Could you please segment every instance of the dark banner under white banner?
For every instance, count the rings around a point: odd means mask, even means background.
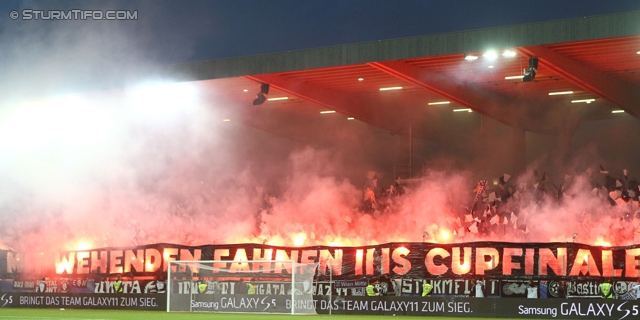
[[[116,281],[77,280],[61,278],[59,279],[14,279],[0,280],[0,293],[44,293],[67,294],[94,294],[99,295],[119,293],[124,294],[165,294],[167,286],[166,281],[154,280],[122,280],[120,292],[116,290]],[[421,296],[424,282],[432,285],[432,297],[469,297],[473,286],[472,279],[448,279],[444,278],[430,279],[401,278],[396,279],[382,278],[371,282],[379,296]],[[199,293],[199,284],[207,283],[207,293],[235,295],[248,293],[246,284],[238,281],[218,280],[172,280],[172,290],[174,294],[190,295]],[[334,282],[324,281],[316,281],[308,285],[315,296],[364,296],[368,281],[339,280]],[[528,281],[518,280],[485,279],[485,294],[490,297],[515,298],[522,298],[527,296]],[[600,285],[602,281],[585,281],[566,281],[565,295],[570,298],[592,298],[601,296]],[[290,282],[256,281],[256,293],[279,296],[286,296],[291,290]],[[559,280],[537,281],[532,282],[537,289],[539,298],[563,298],[558,291]],[[635,299],[635,292],[631,289],[638,283],[626,281],[613,281],[613,293],[619,299]]]

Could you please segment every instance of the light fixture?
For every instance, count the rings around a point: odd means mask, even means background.
[[[232,120],[228,119],[224,119],[221,121],[225,122],[229,122]]]
[[[498,56],[497,52],[494,50],[489,50],[483,54],[483,57],[489,60],[495,60]]]
[[[638,54],[640,54],[640,51],[635,52]]]
[[[508,80],[517,79],[521,79],[525,76],[523,75],[519,75],[515,76],[506,76],[505,79]]]
[[[504,57],[511,58],[509,57],[514,57],[516,56],[516,52],[512,50],[505,50],[502,55]]]
[[[494,68],[494,65],[489,65],[488,68]]]
[[[465,55],[464,59],[468,61],[470,61],[477,60],[478,58],[478,56],[474,55]]]
[[[278,97],[266,99],[269,101],[273,101],[286,100],[289,98],[285,96],[286,97]]]
[[[248,89],[244,89],[243,92],[248,92]]]
[[[324,114],[329,114],[337,112],[334,110],[325,110],[327,111],[322,111],[319,113]]]
[[[266,95],[268,95],[270,84],[262,83],[260,88],[260,92],[258,93],[256,98],[253,102],[253,105],[260,105],[264,103],[266,99]]]
[[[357,80],[359,81],[363,81],[365,79],[363,78],[358,78]]]
[[[348,117],[347,120],[355,120],[355,118],[353,117]]]
[[[560,91],[558,92],[549,92],[548,94],[549,96],[558,95],[563,95],[572,94],[575,92],[571,91]]]
[[[403,88],[402,86],[397,86],[395,87],[387,87],[378,89],[381,91],[384,91],[399,90]]]
[[[468,108],[464,108],[460,109],[454,109],[453,112],[472,112],[472,109]]]
[[[623,113],[626,111],[622,110],[612,110],[612,113]]]
[[[533,81],[537,73],[538,65],[538,59],[536,58],[531,57],[529,60],[529,64],[527,69],[524,70],[524,75],[522,79],[523,82],[528,82]]]
[[[571,103],[586,103],[588,104],[595,101],[596,100],[592,98],[590,99],[586,99],[572,100]]]
[[[450,101],[440,101],[436,102],[429,102],[428,105],[443,105],[450,104]]]

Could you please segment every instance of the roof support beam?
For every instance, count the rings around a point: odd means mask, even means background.
[[[636,118],[640,118],[640,87],[636,86],[604,73],[598,71],[593,68],[565,56],[555,51],[542,46],[532,46],[519,49],[521,51],[539,59],[539,64],[545,67],[550,68],[578,86],[601,97],[614,103]]]
[[[571,113],[570,109],[565,107],[537,101],[527,101],[519,100],[514,104],[514,99],[494,93],[463,83],[457,83],[442,75],[418,68],[401,61],[369,62],[370,66],[438,94],[458,104],[471,108],[507,125],[525,130],[547,134],[557,134],[564,130],[576,128],[579,123],[579,118]]]

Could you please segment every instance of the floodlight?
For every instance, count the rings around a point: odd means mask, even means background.
[[[259,105],[263,104],[266,100],[266,98],[262,92],[259,92],[257,95],[256,99],[254,99],[253,104],[254,105]]]
[[[439,101],[435,102],[429,102],[428,105],[441,105],[450,104],[450,101]]]
[[[591,98],[587,99],[582,99],[572,100],[571,103],[585,103],[590,104],[590,103],[595,101],[595,99],[594,98]]]
[[[504,57],[511,58],[509,57],[514,57],[516,56],[516,52],[512,50],[505,50],[502,55]]]
[[[529,64],[528,68],[524,70],[524,75],[522,79],[523,82],[528,82],[533,81],[537,73],[538,65],[538,59],[533,57],[529,59]]]
[[[268,95],[269,91],[270,85],[265,83],[262,83],[261,86],[261,91],[264,95]]]
[[[548,94],[549,96],[556,95],[563,95],[572,94],[575,92],[571,91],[559,91],[557,92],[549,92]]]
[[[392,87],[384,87],[378,89],[381,91],[386,91],[399,90],[403,88],[402,86],[396,86]]]
[[[525,82],[529,82],[533,80],[535,78],[536,72],[534,69],[525,69],[524,74],[523,78],[522,76],[522,81]]]
[[[483,57],[489,60],[494,60],[498,57],[498,53],[494,50],[489,50],[483,54]]]
[[[260,105],[266,101],[266,95],[268,94],[270,85],[262,82],[260,89],[260,91],[257,95],[256,99],[253,101],[253,105]]]

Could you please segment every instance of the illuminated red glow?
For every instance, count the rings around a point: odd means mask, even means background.
[[[259,218],[252,214],[257,211],[252,202],[233,192],[225,193],[225,199],[212,197],[211,203],[216,203],[216,212],[212,215],[209,208],[197,207],[200,193],[216,193],[214,182],[200,176],[193,182],[189,178],[196,175],[187,168],[196,167],[191,160],[177,161],[166,172],[176,173],[158,177],[160,182],[173,187],[150,195],[142,194],[137,190],[103,181],[109,189],[123,191],[97,192],[79,185],[87,199],[109,200],[112,212],[100,206],[91,206],[92,214],[85,217],[76,213],[80,197],[67,204],[63,218],[59,222],[73,231],[56,237],[55,232],[49,233],[48,238],[40,241],[43,248],[85,251],[97,247],[118,247],[131,245],[133,239],[139,244],[168,243],[195,245],[214,243],[263,243],[271,245],[300,247],[314,245],[347,246],[362,246],[390,242],[421,242],[424,230],[430,230],[430,241],[446,244],[472,241],[555,242],[572,242],[571,234],[579,232],[578,241],[605,247],[628,244],[629,239],[620,240],[604,220],[608,216],[599,214],[600,203],[595,203],[589,188],[574,193],[580,195],[574,199],[565,198],[564,207],[541,211],[534,205],[529,211],[528,226],[533,230],[526,236],[508,223],[503,226],[500,233],[485,235],[473,234],[460,227],[452,228],[451,220],[464,214],[446,199],[452,195],[458,196],[474,184],[456,173],[436,173],[424,177],[424,183],[395,201],[403,203],[397,210],[373,215],[354,211],[352,200],[362,198],[358,187],[313,171],[321,163],[335,163],[334,159],[323,158],[322,152],[312,151],[291,153],[290,171],[286,171],[286,180],[290,181],[270,213],[261,218],[265,226],[260,231],[251,228]],[[88,101],[108,101],[114,105],[154,106],[150,115],[137,108],[130,108],[145,119],[151,116],[166,116],[171,119],[187,104],[192,110],[196,106],[185,102],[193,100],[194,89],[181,84],[176,87],[163,85],[141,88],[142,98],[135,94],[129,102],[126,97],[111,99],[73,99],[63,101],[71,115],[79,113],[86,114]],[[68,147],[70,142],[82,144],[86,140],[105,149],[99,142],[110,130],[97,124],[105,123],[104,110],[96,106],[96,113],[87,114],[97,122],[74,122],[85,134],[62,130],[61,142]],[[165,203],[168,194],[177,194],[191,201],[193,212],[176,216],[176,203]],[[21,233],[19,241],[5,244],[0,243],[0,247],[22,245],[19,251],[35,250]],[[584,215],[576,215],[586,211],[596,211],[591,218],[592,226],[581,225]],[[25,124],[33,123],[32,112],[25,112],[23,116],[16,118],[26,120]],[[45,124],[63,129],[69,125],[61,125],[45,117]],[[179,259],[178,254],[163,252],[164,260]],[[183,149],[167,148],[167,155],[183,154]],[[238,189],[252,189],[253,183],[246,185],[237,178]],[[489,269],[496,266],[494,261],[484,261],[482,268]],[[104,217],[102,226],[95,228],[95,216]],[[59,270],[68,268],[68,263],[62,261],[55,267]],[[60,116],[60,108],[49,108],[57,113],[56,119],[63,123]],[[467,260],[460,265],[461,272],[470,266]],[[145,263],[145,269],[157,269],[156,265]],[[402,261],[402,252],[393,252],[394,256]],[[225,181],[225,177],[214,176],[211,180]],[[170,101],[177,102],[180,108],[174,110]],[[72,234],[83,234],[83,239],[73,238]],[[144,159],[143,163],[156,164],[152,159]],[[127,219],[120,219],[121,212],[127,212]],[[37,135],[37,139],[47,140],[51,137]],[[127,168],[126,177],[137,168]],[[529,203],[523,202],[519,207],[526,209]],[[136,261],[137,255],[130,255],[130,261]],[[520,216],[520,222],[526,221],[526,216]],[[556,268],[558,262],[549,258]],[[8,136],[15,140],[16,134]]]
[[[308,236],[306,232],[293,232],[286,235],[272,235],[271,241],[266,241],[253,238],[240,238],[236,241],[230,241],[230,243],[256,242],[268,243],[269,245],[302,247],[309,245],[326,245],[339,247],[344,246],[359,246],[375,244],[379,242],[364,239],[360,237],[350,238],[325,236],[327,237],[313,239]],[[437,231],[431,239],[430,237],[430,242],[447,244],[463,242],[464,238],[459,238],[456,230],[449,230],[445,228],[436,227]],[[91,240],[81,239],[71,246],[72,250],[79,251],[86,251],[94,248]],[[613,246],[612,241],[606,239],[600,235],[592,244],[596,246],[609,247]],[[403,242],[408,241],[406,236],[399,235],[396,239],[391,239],[392,242]],[[165,252],[163,255],[165,260],[169,258],[169,254]],[[554,242],[559,240],[556,238],[549,240]],[[480,238],[479,240],[489,240]],[[130,258],[135,259],[135,257]]]
[[[440,233],[441,235],[442,243],[448,243],[448,242],[451,237],[449,231],[442,229]]]
[[[298,232],[300,233],[295,233],[291,234],[291,239],[293,239],[293,245],[297,247],[300,247],[304,245],[306,241],[307,237],[305,233],[303,232]]]
[[[75,247],[74,250],[79,251],[84,251],[92,249],[93,247],[89,241],[83,239],[78,242]]]
[[[611,242],[601,237],[599,237],[594,243],[595,246],[610,247],[612,246]]]

